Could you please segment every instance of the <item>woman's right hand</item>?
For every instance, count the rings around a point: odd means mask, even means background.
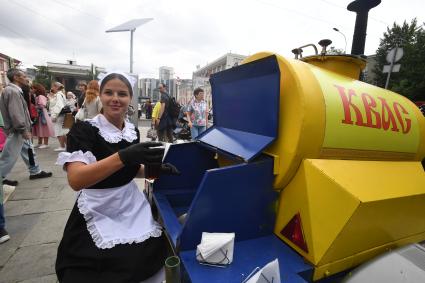
[[[153,148],[158,147],[164,145],[159,142],[145,142],[143,143],[136,144],[128,147],[117,152],[123,164],[127,166],[144,164],[155,163],[161,163],[163,158],[164,152],[164,148]]]

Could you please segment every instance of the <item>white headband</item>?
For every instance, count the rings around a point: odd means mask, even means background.
[[[135,83],[136,83],[136,79],[134,77],[130,76],[125,73],[121,71],[110,71],[112,72],[104,73],[100,73],[98,76],[99,81],[99,85],[101,85],[104,78],[112,74],[118,74],[123,76],[129,83],[132,88],[133,88]]]

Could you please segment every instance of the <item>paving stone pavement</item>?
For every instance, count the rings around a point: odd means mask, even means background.
[[[53,177],[37,180],[29,180],[29,173],[21,159],[19,159],[8,178],[18,180],[19,184],[5,205],[6,227],[11,237],[9,241],[0,245],[0,283],[57,283],[54,267],[58,245],[62,235],[67,220],[75,201],[76,193],[68,185],[66,175],[60,166],[54,165],[58,154],[52,150],[58,146],[57,138],[49,139],[50,149],[36,149],[37,159],[43,170],[53,172]],[[150,121],[139,121],[139,128],[142,142],[146,140],[146,134]],[[140,179],[136,182],[143,187],[144,180]]]

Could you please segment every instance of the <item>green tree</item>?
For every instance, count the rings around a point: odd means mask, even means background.
[[[89,70],[88,72],[89,80],[96,80],[98,76],[100,73],[99,68],[93,64],[91,64],[90,72]]]
[[[329,50],[327,52],[328,55],[341,55],[345,54],[344,50],[339,48],[337,48],[333,46],[331,46]]]
[[[386,60],[386,56],[389,51],[396,46],[402,47],[405,55],[396,63],[401,64],[400,72],[395,73],[391,73],[391,75],[388,87],[389,89],[405,96],[414,101],[421,100],[425,100],[425,30],[417,24],[417,20],[413,19],[410,24],[405,21],[402,25],[395,24],[390,28],[388,27],[381,40],[379,47],[376,52],[377,58],[377,63],[373,71],[375,74],[378,86],[384,87],[388,73],[382,73],[383,66],[389,64]]]
[[[51,83],[51,74],[49,71],[47,66],[34,66],[36,69],[36,75],[34,81],[35,82],[42,84],[46,89],[50,89]]]

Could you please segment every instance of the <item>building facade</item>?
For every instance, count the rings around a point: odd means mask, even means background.
[[[198,68],[193,74],[192,81],[193,79],[193,88],[201,87],[204,91],[205,95],[205,99],[210,108],[212,106],[211,87],[209,82],[209,78],[212,74],[234,67],[239,65],[247,56],[231,53],[227,53],[214,61],[201,68]]]
[[[56,81],[60,82],[64,85],[66,90],[72,91],[76,90],[77,85],[80,80],[84,80],[88,81],[96,78],[96,74],[101,72],[105,72],[105,68],[99,67],[93,65],[89,66],[83,65],[78,65],[76,61],[68,60],[67,63],[61,63],[47,62],[47,67],[52,77],[52,81]]]
[[[373,71],[377,63],[377,58],[376,54],[372,54],[374,55],[368,55],[367,58],[367,63],[365,68],[363,71],[364,80],[369,83],[375,85],[377,85],[376,76],[374,72]]]
[[[174,78],[174,68],[163,66],[159,68],[159,78],[158,80],[151,78],[142,78],[139,82],[139,86],[141,90],[141,96],[143,100],[149,98],[154,102],[160,100],[158,86],[160,82],[167,86],[168,92],[171,96],[176,98],[176,99],[181,105],[185,105],[193,99],[193,90],[198,87],[201,87],[204,91],[207,103],[211,108],[212,104],[211,93],[211,87],[209,83],[209,77],[213,74],[239,65],[246,56],[232,53],[227,53],[206,66],[197,69],[193,74],[192,79],[186,79]]]
[[[140,97],[139,101],[140,100],[145,100],[149,98],[152,101],[157,101],[158,99],[158,91],[154,91],[158,89],[159,80],[154,78],[141,78],[139,81]]]
[[[10,68],[18,66],[18,65],[22,62],[18,60],[10,57],[10,56],[0,53],[0,88],[4,87],[6,86],[8,82],[7,77],[7,72]]]
[[[162,66],[159,69],[159,79],[161,82],[171,80],[169,79],[173,79],[174,73],[174,69],[172,67]]]
[[[193,80],[191,79],[181,79],[177,84],[177,95],[178,99],[177,100],[181,105],[185,105],[188,103],[189,103],[193,96],[193,89],[194,91],[193,84]]]
[[[183,79],[175,78],[177,79],[172,78],[165,80],[156,79],[152,78],[142,78],[139,80],[140,98],[140,102],[149,98],[151,101],[156,102],[160,100],[160,96],[158,87],[160,83],[164,83],[167,86],[168,92],[171,96],[175,97],[179,103],[185,103],[186,99],[187,93],[192,93],[193,90],[192,81],[191,79]]]

